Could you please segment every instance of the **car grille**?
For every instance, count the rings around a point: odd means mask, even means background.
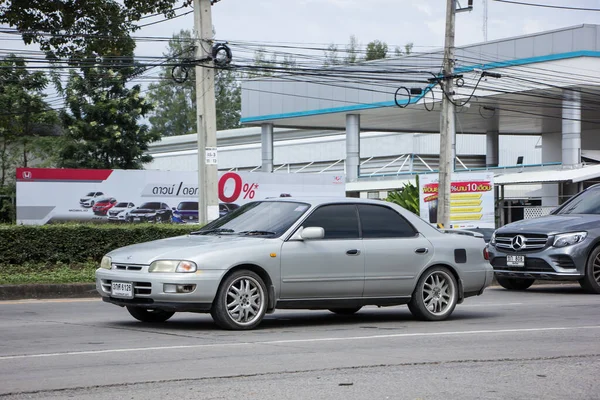
[[[134,296],[146,296],[151,295],[152,289],[152,284],[149,282],[133,282],[134,292]],[[106,293],[111,293],[111,286],[112,280],[101,280],[102,289]]]
[[[117,264],[113,264],[113,268],[117,270],[137,271],[141,271],[143,268],[143,266],[141,265],[133,265]]]
[[[544,234],[533,234],[511,233],[501,233],[496,235],[496,242],[495,247],[506,252],[520,253],[533,252],[544,249],[548,243],[548,236]],[[524,239],[522,248],[516,251],[512,246],[512,240],[518,236],[522,236]]]
[[[545,261],[542,259],[525,257],[525,267],[512,267],[507,266],[506,261],[506,257],[494,257],[491,261],[494,270],[510,271],[521,272],[546,272],[555,273],[556,271]]]

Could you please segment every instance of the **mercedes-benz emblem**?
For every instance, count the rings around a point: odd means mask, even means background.
[[[525,242],[526,240],[524,236],[518,235],[517,234],[511,241],[511,247],[516,251],[520,250],[525,248]]]

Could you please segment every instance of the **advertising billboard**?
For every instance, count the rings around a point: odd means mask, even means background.
[[[17,172],[17,224],[36,225],[64,221],[134,222],[162,222],[193,223],[198,221],[198,176],[197,171],[111,170],[19,168]],[[345,179],[344,175],[322,174],[296,174],[248,172],[220,172],[218,185],[219,197],[219,215],[223,215],[248,202],[271,197],[311,196],[345,196]]]
[[[450,229],[479,228],[495,228],[494,178],[493,172],[469,172],[467,173],[456,173],[452,175],[450,202]],[[437,224],[439,174],[425,174],[419,176],[420,217],[432,224]]]

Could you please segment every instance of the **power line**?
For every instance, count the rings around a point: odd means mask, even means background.
[[[600,12],[600,9],[596,8],[574,7],[568,6],[564,6],[545,4],[532,3],[515,1],[511,0],[492,0],[501,3],[513,4],[518,5],[538,7],[556,9],[561,9],[577,11],[589,11]]]

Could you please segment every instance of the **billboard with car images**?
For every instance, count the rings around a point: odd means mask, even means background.
[[[64,221],[132,222],[164,222],[193,223],[198,221],[198,175],[195,171],[113,170],[21,168],[17,170],[17,224],[36,225]],[[250,201],[272,197],[311,196],[345,196],[345,179],[344,175],[324,174],[301,174],[242,172],[220,172],[218,185],[219,197],[219,217]]]
[[[483,172],[453,173],[452,178],[450,204],[450,229],[495,228],[494,178],[493,173],[487,171]],[[436,226],[437,222],[439,174],[424,174],[419,176],[420,217]]]

